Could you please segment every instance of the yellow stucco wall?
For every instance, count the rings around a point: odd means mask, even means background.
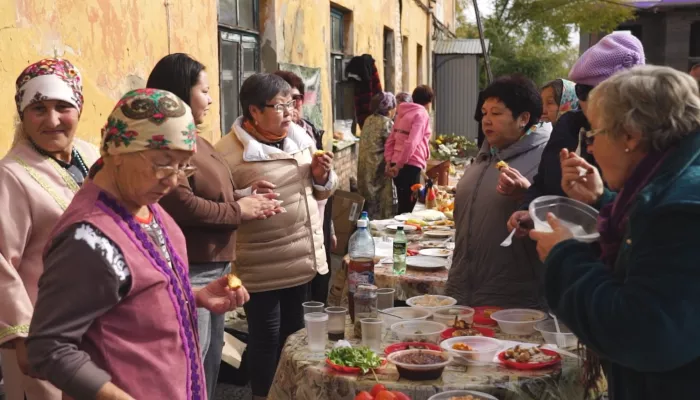
[[[151,69],[160,58],[167,54],[169,40],[171,52],[187,52],[207,66],[214,102],[209,119],[214,130],[213,137],[219,137],[217,20],[216,1],[187,0],[147,1],[129,0],[0,0],[0,111],[0,157],[11,145],[16,115],[14,100],[15,78],[26,66],[42,58],[57,55],[71,60],[81,71],[83,77],[85,103],[78,131],[80,137],[99,144],[100,130],[113,106],[122,94],[129,90],[144,86]],[[164,3],[169,3],[170,36],[168,32],[168,13]]]
[[[274,68],[274,62],[266,63],[266,56],[271,56],[270,52],[275,52],[277,63],[291,63],[312,67],[321,68],[322,80],[322,107],[326,131],[332,128],[332,97],[330,73],[330,6],[338,6],[350,12],[352,17],[351,28],[346,39],[346,54],[351,55],[371,54],[377,62],[378,72],[384,86],[383,37],[385,27],[392,29],[397,39],[395,50],[395,89],[411,91],[417,84],[416,61],[417,44],[423,45],[423,78],[427,81],[427,15],[413,0],[404,0],[401,30],[398,26],[398,1],[352,0],[321,1],[317,0],[261,0],[261,37],[263,60],[263,67],[269,70]],[[409,50],[409,88],[402,88],[401,63],[401,36],[408,36],[410,43]],[[327,135],[327,139],[331,140],[331,135]]]

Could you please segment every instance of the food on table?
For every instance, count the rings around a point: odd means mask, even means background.
[[[534,364],[548,362],[553,360],[557,357],[544,354],[538,347],[523,348],[518,345],[516,347],[510,348],[506,350],[504,355],[506,360],[509,360],[521,363],[530,363]]]
[[[500,311],[496,309],[485,309],[487,310],[483,310],[483,316],[485,317],[489,317],[495,312]]]
[[[445,211],[444,213],[447,218],[451,220],[455,219],[454,218],[453,215],[453,211]]]
[[[327,153],[323,150],[319,150],[315,151],[313,155],[316,156],[321,156],[326,154]]]
[[[382,391],[386,391],[386,387],[383,385],[378,383],[373,386],[370,392],[370,393],[373,397],[377,396],[378,393]]]
[[[228,281],[227,285],[231,290],[235,290],[239,289],[242,285],[242,281],[235,275],[233,273],[229,273],[227,276]]]
[[[369,392],[365,391],[361,391],[355,396],[354,400],[374,400],[374,398]]]
[[[450,356],[440,351],[426,350],[408,350],[389,354],[389,361],[394,364],[401,378],[417,381],[431,380],[438,379],[442,374],[446,366],[451,360]]]
[[[396,400],[412,400],[406,394],[399,392],[395,391],[391,391],[391,392],[396,398]]]
[[[442,363],[445,361],[443,356],[439,355],[434,352],[425,352],[419,350],[419,351],[407,353],[396,357],[396,361],[400,362],[404,364],[415,365],[429,365]]]
[[[471,395],[466,395],[468,396],[457,396],[451,397],[447,400],[480,400],[480,398],[475,397]]]
[[[502,160],[498,162],[495,167],[497,168],[495,169],[501,170],[503,168],[507,168],[509,167],[508,163]]]
[[[422,227],[429,225],[424,221],[419,219],[412,218],[410,218],[404,222],[407,224],[416,225]]]
[[[414,301],[415,305],[423,307],[433,307],[446,306],[452,303],[450,299],[446,298],[440,299],[440,297],[433,295],[427,295],[427,294],[420,298]]]
[[[425,241],[420,243],[421,248],[444,248],[446,244],[442,241]]]
[[[389,391],[383,384],[377,384],[372,388],[371,392],[363,391],[360,392],[355,396],[354,400],[411,400],[408,396],[403,393],[395,391]]]
[[[455,343],[452,347],[452,349],[460,351],[473,351],[474,349],[470,346],[465,343]]]
[[[448,220],[439,220],[441,221],[437,221],[432,225],[437,226],[445,226],[454,227],[455,225],[454,221]]]
[[[475,329],[470,328],[466,329],[458,329],[454,331],[453,330],[452,337],[473,336],[483,336],[483,334],[479,331]]]
[[[360,368],[363,374],[368,372],[371,370],[381,367],[382,361],[380,357],[373,351],[366,347],[352,348],[354,347],[343,347],[339,348],[336,348],[327,353],[327,356],[330,361],[336,365],[349,367]]]

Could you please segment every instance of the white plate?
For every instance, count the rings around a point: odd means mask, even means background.
[[[442,248],[427,248],[419,251],[420,256],[421,255],[435,257],[447,257],[453,254],[453,251]]]
[[[434,241],[423,241],[419,243],[422,249],[423,248],[446,248],[446,243],[443,241],[432,240]]]
[[[406,258],[406,262],[407,266],[416,268],[435,269],[440,268],[444,268],[448,266],[447,262],[444,258],[438,257],[423,256],[419,255],[420,256],[411,256]]]
[[[404,222],[412,218],[411,214],[402,214],[394,217],[395,220],[400,222]]]
[[[431,231],[450,231],[454,229],[453,227],[447,226],[442,226],[432,225],[426,230]]]
[[[451,237],[455,235],[455,231],[453,230],[449,230],[451,231],[427,231],[422,234],[426,237],[431,237],[446,238]]]
[[[434,210],[423,210],[415,212],[412,215],[417,218],[422,219],[425,221],[434,221],[446,219],[444,213]]]
[[[405,232],[413,232],[417,230],[418,228],[415,226],[411,225],[407,225],[391,224],[386,227],[387,229],[395,231],[399,229],[397,228],[400,226],[402,226]]]

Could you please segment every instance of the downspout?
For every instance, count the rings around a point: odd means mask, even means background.
[[[427,27],[426,50],[427,68],[426,72],[427,74],[428,86],[432,87],[433,83],[432,68],[432,34],[431,29],[433,25],[434,11],[432,4],[435,0],[428,0],[427,19]]]

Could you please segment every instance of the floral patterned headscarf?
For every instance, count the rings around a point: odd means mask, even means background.
[[[82,80],[79,70],[68,60],[56,58],[47,58],[30,65],[20,74],[16,81],[16,89],[15,100],[17,110],[21,118],[26,107],[37,102],[47,100],[57,100],[64,101],[72,105],[81,112],[84,101],[82,91]]]
[[[575,83],[571,81],[565,79],[561,79],[562,83],[562,91],[557,120],[564,114],[568,112],[573,110],[577,110],[579,107],[578,97],[576,96],[575,87]]]
[[[107,123],[102,130],[102,139],[101,152],[102,156],[137,152],[155,149],[182,150],[196,152],[196,135],[197,131],[190,107],[175,95],[167,91],[155,89],[139,89],[127,93],[119,101],[109,116]]]
[[[372,99],[370,105],[371,110],[373,113],[386,116],[389,112],[389,111],[397,107],[395,96],[389,92],[378,92]]]

